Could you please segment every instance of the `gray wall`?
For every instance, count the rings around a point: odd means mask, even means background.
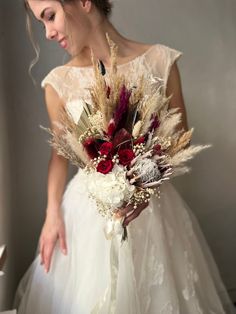
[[[214,255],[223,278],[232,296],[236,302],[236,275],[235,271],[236,259],[236,232],[235,225],[236,217],[235,208],[236,202],[234,188],[235,164],[234,160],[236,137],[233,124],[236,114],[235,105],[236,93],[235,82],[236,60],[235,56],[236,4],[235,0],[193,0],[125,1],[117,0],[112,20],[120,32],[129,38],[148,43],[162,43],[182,51],[184,55],[179,59],[179,64],[189,124],[195,128],[193,143],[212,143],[214,147],[202,153],[191,163],[193,170],[189,175],[175,179],[174,183],[197,217]],[[63,52],[51,43],[46,43],[41,27],[37,26],[36,32],[41,48],[41,58],[33,73],[39,85],[35,87],[26,72],[33,53],[25,31],[23,11],[21,1],[6,0],[0,1],[1,25],[1,78],[0,82],[1,122],[1,150],[0,159],[1,181],[0,219],[0,243],[7,242],[12,253],[8,258],[5,279],[0,278],[0,284],[5,286],[0,291],[0,310],[7,306],[14,290],[11,285],[15,286],[33,259],[44,216],[46,201],[47,164],[49,156],[49,149],[44,131],[39,129],[39,124],[48,125],[48,120],[42,92],[39,86],[41,80],[51,68],[62,63],[64,57]]]
[[[1,75],[0,78],[0,188],[0,245],[5,244],[11,249],[8,251],[9,259],[7,264],[4,270],[6,275],[0,278],[0,304],[2,308],[6,308],[11,299],[11,295],[9,295],[9,291],[13,291],[14,287],[14,255],[13,244],[11,235],[12,225],[12,211],[14,203],[12,200],[12,182],[10,147],[10,139],[8,131],[8,125],[9,119],[7,111],[6,75]],[[1,74],[5,73],[5,55],[3,35],[2,31],[0,31],[0,72]],[[0,30],[2,30],[2,11],[0,11]]]

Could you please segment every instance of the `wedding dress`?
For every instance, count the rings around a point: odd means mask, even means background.
[[[191,210],[175,189],[171,182],[165,182],[161,187],[161,195],[160,199],[153,197],[148,206],[140,215],[128,225],[128,241],[120,245],[119,239],[115,237],[111,240],[107,240],[104,235],[104,218],[98,214],[94,201],[89,198],[83,182],[83,171],[81,168],[67,185],[61,206],[66,228],[66,237],[68,248],[68,256],[63,255],[57,243],[53,256],[49,273],[45,273],[44,268],[40,264],[38,249],[34,260],[20,282],[15,297],[14,305],[18,308],[18,314],[181,314],[211,314],[236,313],[220,276],[219,271],[196,219]],[[74,120],[78,121],[82,110],[81,99],[85,99],[89,102],[89,86],[93,81],[93,67],[76,67],[63,65],[55,68],[48,74],[42,82],[42,87],[50,83],[65,103]],[[181,56],[182,52],[161,44],[154,44],[145,53],[124,64],[118,65],[118,70],[128,74],[131,81],[138,72],[150,71],[157,82],[165,88],[172,64]]]

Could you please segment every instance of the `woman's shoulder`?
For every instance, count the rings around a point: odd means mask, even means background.
[[[69,79],[71,75],[70,76],[70,71],[69,67],[65,67],[64,65],[60,65],[55,67],[49,71],[47,75],[45,76],[41,82],[41,88],[43,88],[43,89],[48,85],[52,86],[57,93],[60,98],[65,99],[67,96],[69,83],[72,80]]]
[[[140,42],[133,42],[133,48],[137,50],[137,54],[141,54],[149,51],[154,53],[158,52],[163,53],[169,53],[172,51],[177,51],[182,53],[181,51],[175,48],[170,45],[159,42],[151,43],[153,44],[148,44]]]
[[[166,43],[157,42],[153,44],[146,44],[138,43],[138,44],[140,51],[139,56],[141,57],[135,58],[141,61],[142,59],[148,67],[150,69],[157,75],[164,76],[166,76],[166,74],[169,70],[172,65],[179,57],[183,55],[182,51],[176,48],[175,48],[171,45],[166,44]]]
[[[148,61],[151,66],[156,67],[161,71],[165,71],[166,67],[168,67],[172,65],[179,57],[183,55],[182,51],[176,48],[175,48],[171,45],[166,44],[162,43],[156,43],[148,47],[145,60],[146,59]]]
[[[166,44],[158,42],[148,46],[147,51],[150,51],[150,55],[153,56],[159,56],[159,58],[165,58],[170,57],[170,56],[175,54],[178,55],[182,55],[183,53],[182,51],[176,48],[175,48],[171,45]]]
[[[162,80],[165,87],[166,89],[168,79],[172,66],[183,54],[184,53],[180,50],[175,48],[171,45],[160,43],[155,44],[156,48],[149,56],[149,63],[151,66],[152,70],[155,74],[158,77]]]
[[[67,77],[69,74],[69,72],[70,68],[64,65],[60,65],[51,69],[46,75],[41,82],[41,87],[44,88],[47,83],[55,84],[59,84],[59,83],[64,81]]]

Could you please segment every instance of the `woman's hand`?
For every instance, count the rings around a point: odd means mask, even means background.
[[[64,220],[60,213],[56,213],[54,212],[47,215],[41,232],[40,239],[40,249],[41,265],[44,264],[45,271],[48,272],[50,267],[51,260],[54,248],[56,244],[57,239],[59,238],[59,242],[60,248],[63,254],[67,255],[67,248],[65,236],[65,229]]]
[[[139,204],[135,210],[132,204],[131,204],[126,207],[122,208],[123,209],[118,209],[118,211],[116,213],[117,217],[121,217],[126,216],[126,217],[124,220],[123,225],[126,226],[133,220],[140,215],[141,212],[148,206],[149,202],[144,202],[146,203]],[[127,216],[126,215],[130,212],[132,212]]]

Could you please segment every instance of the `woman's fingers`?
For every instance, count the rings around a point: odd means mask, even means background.
[[[134,219],[138,217],[140,214],[142,210],[143,209],[137,209],[135,210],[129,215],[124,219],[123,225],[126,226]]]
[[[116,212],[116,216],[119,217],[125,216],[128,212],[133,211],[134,209],[132,205],[133,204],[131,204],[127,206],[121,209],[120,209]]]
[[[44,265],[45,271],[48,272],[50,268],[51,260],[53,252],[54,246],[55,246],[55,242],[51,241],[48,241],[47,244],[45,244],[43,251],[43,255]]]
[[[148,205],[148,203],[143,203],[139,205],[138,206],[137,208],[133,210],[133,212],[124,219],[123,224],[125,226],[127,226],[133,219],[137,218],[140,214]]]
[[[43,258],[43,243],[41,239],[40,240],[40,244],[39,242],[40,248],[40,253],[39,251],[40,257],[40,264],[42,265],[44,263]]]
[[[62,230],[59,234],[59,240],[60,248],[62,252],[62,253],[66,255],[67,253],[67,246],[66,241],[65,230]]]

